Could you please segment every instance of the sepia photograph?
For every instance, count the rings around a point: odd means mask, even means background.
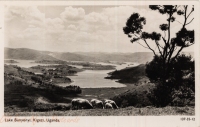
[[[159,2],[140,4],[142,3],[135,4],[130,2],[118,4],[111,2],[100,4],[93,4],[88,1],[88,3],[81,2],[77,4],[61,2],[58,4],[42,4],[38,2],[23,4],[8,4],[4,3],[0,8],[0,28],[2,44],[2,76],[4,85],[1,87],[3,95],[2,105],[3,115],[0,119],[0,126],[2,122],[9,123],[30,123],[34,125],[44,124],[46,122],[51,124],[58,123],[71,123],[76,124],[84,122],[83,127],[93,125],[97,127],[97,121],[106,120],[111,121],[107,123],[109,126],[122,127],[126,125],[133,126],[146,126],[149,121],[153,119],[159,121],[160,117],[169,118],[179,122],[191,122],[184,126],[196,125],[199,114],[197,113],[199,104],[197,95],[199,88],[196,84],[199,78],[199,64],[199,50],[198,45],[194,42],[199,40],[198,33],[199,19],[196,14],[200,7],[193,4],[187,4],[183,5],[179,2],[166,4],[166,3]],[[120,124],[120,118],[128,118],[123,121],[133,121],[128,124]],[[85,121],[87,117],[95,120],[92,123]],[[133,123],[141,120],[146,121],[139,124]],[[185,123],[180,123],[177,127]]]
[[[4,109],[5,115],[12,116],[36,115],[43,116],[55,115],[62,116],[124,116],[147,115],[195,115],[195,76],[194,65],[195,61],[194,54],[194,22],[195,18],[193,14],[194,10],[194,6],[184,5],[150,5],[146,6],[42,6],[6,6],[4,18],[5,31],[4,58]]]

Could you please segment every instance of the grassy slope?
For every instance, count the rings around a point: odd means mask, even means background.
[[[8,112],[3,115],[8,116],[144,116],[142,115],[146,116],[148,115],[155,116],[174,115],[194,115],[194,107],[172,107],[168,106],[163,108],[147,107],[141,108],[130,107],[117,109],[113,110],[107,109],[99,109],[81,110],[72,110],[60,111],[42,112],[25,112],[27,113],[21,112],[14,112],[10,113]]]
[[[71,101],[67,99],[63,98],[63,96],[56,93],[52,93],[52,91],[48,90],[35,88],[30,86],[23,85],[19,85],[15,84],[16,85],[5,85],[4,88],[4,106],[7,107],[13,106],[25,111],[29,111],[31,109],[27,107],[29,107],[33,104],[35,99],[39,97],[43,97],[49,100],[50,102],[55,103],[70,103]],[[15,110],[14,108],[13,110]]]
[[[5,110],[7,111],[11,110],[14,111],[18,110],[19,111],[30,111],[30,107],[34,102],[36,98],[42,97],[46,99],[51,103],[68,103],[68,104],[72,101],[64,97],[73,95],[72,92],[71,93],[69,89],[66,90],[57,86],[52,85],[48,84],[41,84],[37,83],[33,80],[31,80],[30,76],[36,76],[35,74],[31,73],[19,68],[16,66],[9,65],[5,65],[4,76],[4,102]],[[8,108],[12,107],[11,108],[11,109]]]
[[[132,106],[139,107],[143,107],[152,105],[152,104],[149,99],[147,95],[151,92],[155,85],[151,83],[143,83],[145,84],[141,84],[132,89],[130,89],[127,91],[113,97],[112,100],[114,100],[118,106],[123,107]]]

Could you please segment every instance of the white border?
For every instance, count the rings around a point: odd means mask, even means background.
[[[199,124],[200,116],[200,103],[199,99],[200,95],[199,90],[200,92],[199,81],[200,77],[199,76],[199,53],[200,55],[199,47],[199,43],[200,38],[199,27],[200,20],[199,19],[199,1],[0,1],[0,24],[2,28],[0,31],[0,44],[1,42],[0,51],[0,86],[1,90],[0,95],[0,104],[1,108],[0,113],[0,126],[5,126],[3,127],[10,126],[47,126],[66,126],[97,127],[150,127],[148,126],[155,127],[200,127],[200,122]],[[3,79],[4,67],[3,62],[4,64],[4,8],[3,10],[4,5],[23,6],[31,5],[50,6],[50,5],[55,6],[66,6],[71,5],[75,6],[78,5],[80,6],[89,5],[95,6],[102,5],[155,5],[157,4],[163,4],[171,5],[175,4],[182,5],[195,5],[195,32],[195,41],[196,43],[194,55],[195,57],[195,79],[196,97],[195,116],[190,116],[196,118],[195,122],[191,121],[181,121],[180,118],[185,116],[128,116],[124,117],[118,116],[111,116],[107,117],[103,116],[99,117],[79,117],[80,119],[78,123],[50,123],[52,124],[46,123],[41,123],[37,124],[29,123],[1,123],[1,118],[4,112],[3,110],[4,100],[4,84]],[[74,117],[65,117],[61,116],[58,118],[76,118]],[[184,117],[190,117],[189,115]],[[43,118],[45,117],[40,117]]]

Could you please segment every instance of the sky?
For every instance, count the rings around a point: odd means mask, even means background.
[[[155,31],[160,32],[163,37],[164,33],[159,29],[159,25],[163,23],[167,23],[166,16],[160,14],[156,11],[153,11],[148,8],[148,6],[6,6],[5,9],[5,16],[4,20],[5,28],[5,47],[16,48],[29,48],[39,50],[62,52],[120,52],[124,53],[141,52],[152,52],[147,49],[136,43],[131,43],[129,38],[124,34],[123,29],[125,25],[127,20],[133,12],[137,12],[142,16],[146,18],[147,22],[144,28],[144,31],[151,32]],[[172,26],[172,36],[174,36],[176,31],[180,29],[181,24],[175,21]],[[194,29],[194,23],[192,23],[187,26],[190,29]],[[183,51],[193,51],[194,46],[192,46]],[[153,48],[156,46],[152,42],[148,40]],[[180,16],[176,20],[183,21]],[[144,44],[142,41],[139,43]]]

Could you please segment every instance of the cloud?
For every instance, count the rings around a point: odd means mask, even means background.
[[[40,12],[36,6],[19,6],[21,7],[15,6],[9,6],[5,9],[6,11],[5,17],[6,21],[8,21],[18,19],[19,19],[25,22],[26,23],[35,25],[39,25],[42,26],[45,19],[45,14]]]
[[[77,30],[78,28],[74,25],[70,24],[67,28],[70,30]]]
[[[47,35],[48,33],[51,34],[59,34],[63,32],[65,26],[64,26],[63,22],[64,21],[59,18],[53,18],[55,19],[50,18],[46,18],[45,20],[45,24],[46,30],[45,28]]]
[[[6,17],[5,24],[6,28],[5,31],[7,36],[5,37],[6,42],[16,42],[16,44],[10,43],[18,47],[17,43],[23,46],[24,45],[28,46],[27,42],[28,43],[32,43],[34,42],[38,44],[36,45],[30,44],[37,49],[37,46],[40,43],[51,49],[46,50],[71,51],[80,51],[89,50],[87,51],[124,52],[149,51],[136,43],[132,44],[130,43],[130,39],[123,32],[123,28],[131,14],[136,12],[147,19],[147,23],[144,27],[144,31],[151,32],[155,31],[160,32],[159,25],[166,22],[166,17],[160,14],[156,11],[152,11],[146,6],[139,7],[133,6],[124,6],[102,7],[102,9],[97,11],[91,11],[89,8],[86,13],[84,9],[85,7],[66,7],[63,12],[59,12],[55,18],[45,17],[45,12],[41,12],[36,6],[19,7],[10,6],[6,8],[5,19]],[[176,23],[173,23],[173,29],[177,30],[180,24]],[[154,46],[152,42],[150,45]],[[194,25],[189,25],[192,27]]]
[[[77,42],[83,42],[90,43],[93,42],[91,43],[102,41],[102,39],[101,35],[88,33],[89,32],[78,32],[80,33],[76,35],[76,38]]]
[[[61,13],[60,16],[64,21],[77,21],[83,19],[85,15],[85,10],[82,8],[74,8],[70,6],[65,8],[64,12]]]
[[[100,13],[92,12],[93,13],[89,13],[89,14],[85,16],[85,20],[87,23],[91,23],[96,25],[97,24],[108,25],[109,24],[108,19],[108,15],[107,17],[104,13]]]
[[[22,31],[14,34],[13,33],[11,37],[14,39],[27,40],[25,41],[32,40],[44,40],[45,38],[45,30],[43,28],[30,26],[29,27]]]

